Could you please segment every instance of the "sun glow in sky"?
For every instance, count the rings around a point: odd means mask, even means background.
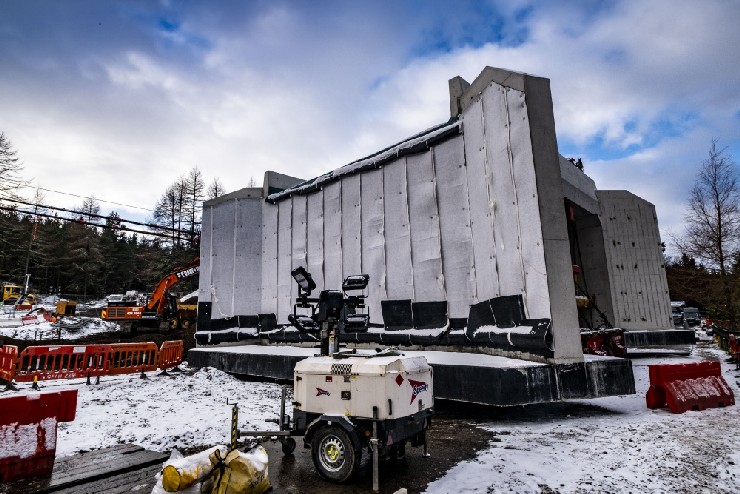
[[[713,137],[740,161],[740,2],[719,0],[529,2],[525,1],[274,1],[172,2],[166,0],[115,2],[4,2],[0,10],[0,129],[11,140],[25,164],[24,176],[40,187],[152,209],[169,184],[198,165],[207,181],[218,176],[229,192],[246,186],[251,177],[260,183],[266,169],[310,179],[449,119],[448,79],[459,75],[471,82],[486,64],[550,78],[560,154],[581,158],[600,189],[628,189],[655,204],[663,234],[680,232],[688,191]],[[82,199],[47,192],[47,202],[64,207],[79,205]],[[147,214],[141,210],[103,203],[103,214],[115,209],[124,218]]]

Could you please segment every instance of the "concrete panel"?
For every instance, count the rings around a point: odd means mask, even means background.
[[[368,297],[366,301],[371,323],[383,323],[380,300],[386,300],[385,237],[384,212],[384,185],[382,168],[362,173],[361,178],[361,222],[362,226],[361,235],[361,272],[355,274],[368,274],[370,278],[367,293]]]
[[[292,259],[291,270],[300,266],[306,268],[307,264],[307,196],[295,196],[291,198],[292,202]],[[291,299],[294,300],[298,295],[298,286],[295,282],[291,282]]]
[[[235,230],[236,200],[232,200],[218,204],[212,208],[214,235],[212,239],[212,259],[213,265],[211,270],[212,284],[212,319],[222,319],[234,315],[233,299],[234,293],[234,250]]]
[[[436,178],[443,263],[443,269],[448,305],[448,314],[450,318],[467,318],[475,290],[474,281],[473,255],[464,148],[463,138],[449,140],[434,147],[433,152]]]
[[[342,237],[342,279],[352,275],[360,274],[362,269],[361,230],[361,212],[362,208],[360,186],[361,174],[347,176],[342,178],[342,195],[341,199],[342,209],[341,219]],[[341,289],[341,282],[335,287],[327,287],[331,289]]]
[[[412,265],[411,258],[411,243],[406,174],[406,159],[404,158],[383,167],[384,199],[384,216],[386,259],[386,281],[387,298],[393,300],[410,300],[414,298]]]
[[[278,211],[279,207],[262,201],[262,290],[261,294],[262,302],[260,313],[267,313],[278,314],[277,298],[278,274]]]
[[[235,251],[234,278],[234,309],[235,315],[254,315],[260,313],[262,302],[261,298],[262,274],[262,198],[245,198],[236,200]]]
[[[575,289],[572,276],[572,267],[564,207],[564,199],[550,88],[548,79],[529,76],[524,76],[524,88],[535,172],[546,269],[552,318],[555,356],[555,362],[577,362],[583,359],[578,322],[577,310],[573,300]]]
[[[612,302],[614,309],[615,325],[631,330],[659,330],[673,327],[670,312],[670,302],[662,257],[659,234],[653,205],[626,191],[598,191],[597,195],[601,205],[601,221],[604,231],[604,241],[609,277],[612,287]]]
[[[291,290],[294,283],[290,272],[292,268],[292,201],[288,200],[278,203],[278,245],[277,265],[278,269],[277,276],[277,319],[278,323],[288,323],[287,317],[292,311],[293,303]]]
[[[490,187],[494,210],[493,221],[500,295],[513,295],[524,294],[524,275],[520,247],[518,215],[514,183],[513,184],[511,145],[509,131],[509,119],[506,98],[506,89],[493,83],[483,94],[483,107],[485,111],[485,145],[488,163],[491,171],[490,178],[491,182]]]
[[[212,251],[213,225],[212,212],[212,207],[208,207],[204,206],[202,216],[201,225],[200,262],[200,269],[198,295],[199,302],[211,302],[211,297],[212,272],[213,260],[211,259]]]
[[[407,176],[409,211],[411,231],[411,246],[415,301],[421,302],[446,300],[444,277],[442,267],[439,216],[436,195],[436,183],[431,153],[425,153],[407,157]]]
[[[324,199],[323,190],[307,195],[307,270],[311,273],[319,291],[323,289],[324,285],[324,207],[323,203]]]
[[[507,90],[507,105],[510,123],[512,166],[512,173],[517,209],[520,248],[525,287],[524,298],[529,317],[534,319],[550,317],[550,300],[545,261],[544,257],[542,232],[538,204],[538,195],[526,103],[524,93],[511,89]]]
[[[475,288],[473,302],[477,303],[500,295],[493,224],[493,199],[491,195],[491,188],[490,167],[487,161],[486,140],[485,142],[482,100],[478,100],[475,104],[471,105],[464,116],[464,129],[465,156],[468,173],[468,188],[471,222],[472,242],[474,258]]]
[[[337,181],[328,185],[323,188],[324,200],[324,257],[325,289],[336,289],[333,287],[340,287],[342,282],[342,261],[343,257],[342,244],[342,204],[341,200],[342,192],[342,181]]]

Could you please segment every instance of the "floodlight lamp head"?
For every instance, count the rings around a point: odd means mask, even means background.
[[[310,273],[306,271],[306,269],[300,266],[295,269],[291,271],[291,274],[301,290],[310,296],[311,291],[316,288],[316,283],[314,282]]]
[[[342,285],[342,291],[360,290],[364,290],[367,286],[369,281],[369,274],[362,274],[360,275],[353,275],[346,277]]]

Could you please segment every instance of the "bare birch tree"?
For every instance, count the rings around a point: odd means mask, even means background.
[[[709,268],[716,271],[721,281],[724,310],[722,316],[726,317],[734,329],[736,314],[734,298],[734,284],[731,269],[732,263],[740,245],[740,190],[736,168],[731,156],[726,153],[726,148],[718,149],[718,142],[715,138],[711,143],[708,158],[703,161],[695,182],[690,192],[688,207],[685,216],[686,234],[676,243],[682,252],[703,262]]]

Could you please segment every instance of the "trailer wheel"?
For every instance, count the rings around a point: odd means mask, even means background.
[[[182,318],[181,325],[183,330],[187,330],[190,328],[191,322],[189,318],[184,318],[183,320]]]
[[[281,441],[283,454],[288,455],[292,455],[296,447],[296,440],[291,437],[289,437]]]
[[[359,467],[362,451],[354,446],[347,432],[341,428],[333,425],[321,427],[316,433],[312,442],[312,454],[314,465],[321,476],[328,480],[339,483],[344,482],[354,475]]]
[[[176,318],[172,318],[169,322],[168,327],[169,325],[169,329],[173,331],[178,329],[180,325],[178,319]]]

